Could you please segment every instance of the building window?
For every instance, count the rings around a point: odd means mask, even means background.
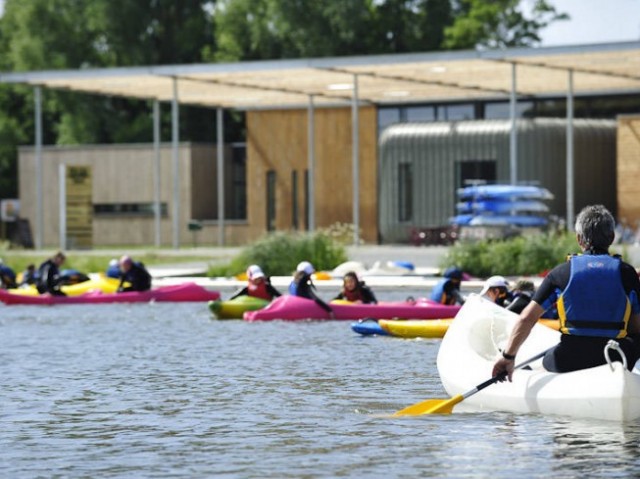
[[[434,107],[418,106],[420,107],[407,107],[405,113],[407,122],[419,122],[436,121],[436,112]]]
[[[292,184],[291,189],[292,221],[292,227],[295,231],[299,228],[299,224],[298,217],[299,213],[298,202],[298,178],[297,171],[293,170],[291,174],[291,180]]]
[[[495,183],[497,179],[496,170],[496,160],[467,160],[456,163],[456,168],[457,172],[456,176],[457,180],[456,185],[456,189],[464,187],[476,183],[486,183],[490,184]]]
[[[399,163],[398,168],[398,204],[399,208],[398,213],[400,222],[407,222],[412,220],[413,212],[413,168],[411,163]]]
[[[231,171],[232,185],[232,205],[225,205],[226,214],[229,219],[246,219],[247,215],[247,198],[246,175],[246,145],[242,144],[234,144],[232,147]]]
[[[151,202],[147,203],[97,203],[93,205],[93,211],[95,216],[108,217],[134,216],[153,217],[155,213],[155,203]],[[162,217],[166,217],[168,214],[168,210],[167,203],[160,203],[160,212]]]
[[[508,119],[511,115],[509,102],[497,102],[493,103],[486,103],[484,106],[484,119]],[[533,116],[533,110],[534,106],[533,102],[528,101],[526,102],[516,102],[516,117],[520,118]]]
[[[309,174],[308,170],[304,170],[304,207],[305,229],[307,231],[309,231],[310,220],[309,217]]]
[[[273,170],[268,170],[266,176],[266,219],[267,231],[274,231],[276,228],[276,172]]]
[[[449,105],[444,108],[445,113],[447,121],[465,120],[471,120],[475,118],[475,107],[471,104],[462,104],[458,105]]]
[[[394,107],[390,108],[378,108],[378,132],[380,133],[387,127],[393,124],[401,122],[400,116],[400,112],[399,108]]]

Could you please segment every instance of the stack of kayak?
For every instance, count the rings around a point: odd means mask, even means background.
[[[355,320],[367,318],[381,319],[386,318],[415,318],[420,319],[453,318],[461,307],[443,305],[427,299],[418,299],[417,301],[407,302],[383,302],[376,304],[344,303],[334,303],[330,304],[333,314],[333,319],[340,320]],[[329,313],[312,300],[289,295],[285,295],[275,299],[265,308],[254,311],[246,311],[242,317],[247,321],[276,320],[322,320],[331,319]]]
[[[443,338],[453,320],[454,319],[409,320],[395,320],[381,319],[377,321],[369,319],[365,319],[352,324],[351,327],[353,331],[364,336],[371,335],[391,336],[403,338]],[[541,319],[538,323],[552,329],[558,330],[559,325],[558,320],[548,319]]]
[[[194,283],[184,283],[179,285],[165,286],[142,292],[136,292],[108,293],[98,290],[72,296],[53,296],[48,294],[34,295],[16,294],[6,290],[0,290],[0,301],[8,305],[47,305],[70,304],[90,304],[123,303],[170,302],[204,302],[220,298],[220,293],[216,291],[210,291]]]
[[[468,397],[457,406],[455,410],[488,410],[565,415],[577,417],[619,421],[632,421],[640,418],[640,372],[636,369],[630,371],[619,361],[610,361],[602,366],[566,373],[552,373],[544,370],[539,358],[526,368],[517,369],[513,375],[513,381],[493,384]],[[437,365],[442,383],[448,394],[454,396],[468,392],[491,377],[493,364],[500,355],[517,320],[518,316],[476,295],[471,295],[450,326],[441,343],[437,358]],[[516,364],[527,361],[557,344],[560,338],[559,332],[535,324],[530,335],[518,351]],[[607,353],[603,348],[603,359]]]
[[[452,224],[458,226],[502,226],[525,227],[546,227],[549,222],[549,208],[544,202],[555,198],[547,189],[535,186],[515,185],[477,185],[458,189],[457,194],[459,199],[456,208],[456,216],[450,220]]]

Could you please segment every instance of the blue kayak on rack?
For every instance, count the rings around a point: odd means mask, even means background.
[[[554,198],[553,194],[545,188],[527,185],[476,185],[458,189],[457,193],[461,200],[498,199],[507,199],[511,200],[522,199],[527,199],[550,200]]]

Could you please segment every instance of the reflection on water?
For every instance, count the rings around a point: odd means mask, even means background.
[[[630,477],[639,470],[638,449],[639,426],[500,413],[463,414],[393,419],[376,417],[424,399],[447,397],[440,384],[435,364],[439,341],[360,337],[350,331],[349,322],[307,323],[212,321],[204,305],[146,305],[52,308],[0,307],[0,416],[2,420],[0,463],[5,477],[322,477],[496,477]]]

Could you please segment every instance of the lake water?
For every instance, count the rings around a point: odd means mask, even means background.
[[[138,305],[41,307],[0,307],[0,418],[0,470],[5,478],[137,477],[306,478],[326,477],[381,478],[391,477],[522,478],[631,477],[640,472],[640,425],[574,420],[563,418],[501,413],[473,413],[393,419],[380,417],[427,398],[448,398],[441,387],[435,364],[439,341],[358,336],[350,330],[350,322],[256,323],[212,320],[204,304],[162,304]]]

